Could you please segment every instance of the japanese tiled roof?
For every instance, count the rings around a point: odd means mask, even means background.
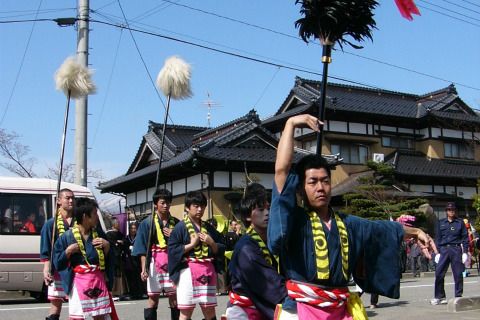
[[[174,157],[174,156],[190,147],[192,144],[193,136],[199,132],[204,131],[206,127],[199,127],[180,125],[171,125],[167,124],[165,132],[165,142],[163,152],[163,160],[167,161]],[[127,172],[127,174],[135,171],[139,169],[139,163],[145,155],[146,147],[158,158],[161,150],[161,141],[163,125],[152,121],[149,121],[148,132],[142,137],[142,141],[132,162]]]
[[[422,177],[453,178],[457,179],[476,180],[480,177],[480,162],[466,160],[444,159],[430,158],[423,154],[419,153],[399,152],[401,151],[395,153],[393,157],[388,161],[394,165],[395,173],[399,175],[404,175]]]
[[[342,111],[354,114],[359,114],[417,119],[436,117],[446,119],[453,119],[470,122],[476,124],[480,124],[480,117],[459,98],[455,87],[451,85],[442,89],[422,95],[342,84],[329,82],[327,89],[326,109],[333,111]],[[276,122],[294,114],[309,112],[319,98],[320,94],[321,81],[310,80],[297,77],[293,88],[274,116],[263,121],[265,125]],[[451,105],[455,106],[456,112],[451,109]]]
[[[178,165],[188,169],[187,163],[194,158],[215,161],[225,161],[244,164],[244,162],[269,164],[266,168],[273,167],[276,156],[276,146],[278,142],[276,136],[263,127],[256,112],[252,110],[246,115],[215,128],[205,130],[201,132],[199,127],[175,127],[175,134],[182,130],[196,133],[184,138],[185,143],[189,137],[190,145],[184,144],[187,148],[179,153],[174,154],[174,147],[179,146],[172,142],[174,140],[168,126],[164,151],[165,160],[162,164],[162,170],[175,170]],[[132,167],[136,170],[130,171],[125,175],[98,185],[103,192],[108,192],[115,189],[119,185],[128,183],[144,177],[154,175],[157,169],[157,164],[153,163],[142,167]],[[154,153],[160,152],[160,142],[161,130],[154,130],[150,129],[142,141],[143,145],[147,143]],[[307,153],[303,150],[296,150],[295,161]],[[141,147],[136,157],[136,162],[143,157],[142,153],[147,152]],[[340,161],[334,157],[327,157],[327,161],[334,165]]]

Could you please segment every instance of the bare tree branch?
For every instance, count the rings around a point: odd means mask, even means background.
[[[16,174],[22,177],[34,177],[33,166],[36,161],[34,158],[28,156],[30,149],[28,146],[22,144],[17,140],[21,137],[17,133],[13,132],[9,133],[4,129],[0,129],[0,155],[7,159],[7,162],[0,162],[0,165],[11,172]]]

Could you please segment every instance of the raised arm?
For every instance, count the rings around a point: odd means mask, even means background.
[[[275,184],[279,193],[283,190],[292,162],[294,149],[294,133],[296,128],[308,127],[315,131],[319,131],[319,125],[321,124],[317,118],[308,114],[302,114],[290,118],[287,120],[278,145],[275,166]]]

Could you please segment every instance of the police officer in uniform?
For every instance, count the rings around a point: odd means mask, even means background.
[[[456,218],[456,207],[454,202],[448,202],[446,208],[447,218],[442,219],[438,222],[435,240],[439,253],[435,257],[436,266],[435,277],[435,298],[430,301],[434,305],[447,303],[444,287],[444,278],[450,263],[455,285],[455,297],[461,297],[463,292],[463,278],[462,273],[464,270],[464,264],[467,260],[468,240],[467,231],[462,219]]]

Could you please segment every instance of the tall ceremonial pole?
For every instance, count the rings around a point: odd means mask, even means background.
[[[163,152],[166,128],[169,113],[171,98],[179,100],[188,98],[192,96],[190,85],[191,70],[191,66],[183,60],[176,56],[172,56],[166,60],[163,67],[158,74],[156,83],[159,90],[161,90],[167,98],[167,103],[162,130],[161,141],[161,145],[157,170],[156,175],[155,190],[159,187],[161,167],[163,160]],[[147,246],[147,253],[144,268],[148,275],[151,256],[152,237],[154,225],[155,206],[153,204],[152,215],[152,220],[150,225]]]
[[[331,61],[331,50],[337,42],[343,50],[343,44],[349,45],[356,49],[363,48],[354,44],[350,41],[361,41],[365,38],[372,39],[372,35],[371,31],[376,24],[373,18],[373,9],[378,5],[377,1],[373,0],[352,1],[348,0],[328,1],[314,0],[296,0],[295,3],[301,5],[300,13],[304,16],[295,22],[295,26],[299,29],[299,35],[307,44],[310,38],[318,39],[322,45],[323,51],[322,56],[323,70],[320,96],[316,102],[317,108],[317,116],[320,121],[324,123],[326,111],[326,95],[328,75],[328,66]],[[317,144],[316,155],[321,156],[322,143],[323,137],[323,126],[317,134]],[[348,40],[344,37],[351,37]]]
[[[91,80],[92,71],[78,63],[77,58],[68,57],[55,74],[56,89],[63,91],[67,98],[61,142],[60,161],[59,165],[56,195],[56,199],[58,200],[61,187],[61,183],[63,170],[63,166],[65,145],[69,111],[71,98],[75,98],[82,97],[95,92],[96,89],[94,84]],[[57,226],[58,211],[55,205],[53,216],[54,217],[53,221],[52,234],[50,246],[50,260],[49,273],[52,273],[53,252],[55,240],[55,234]]]

